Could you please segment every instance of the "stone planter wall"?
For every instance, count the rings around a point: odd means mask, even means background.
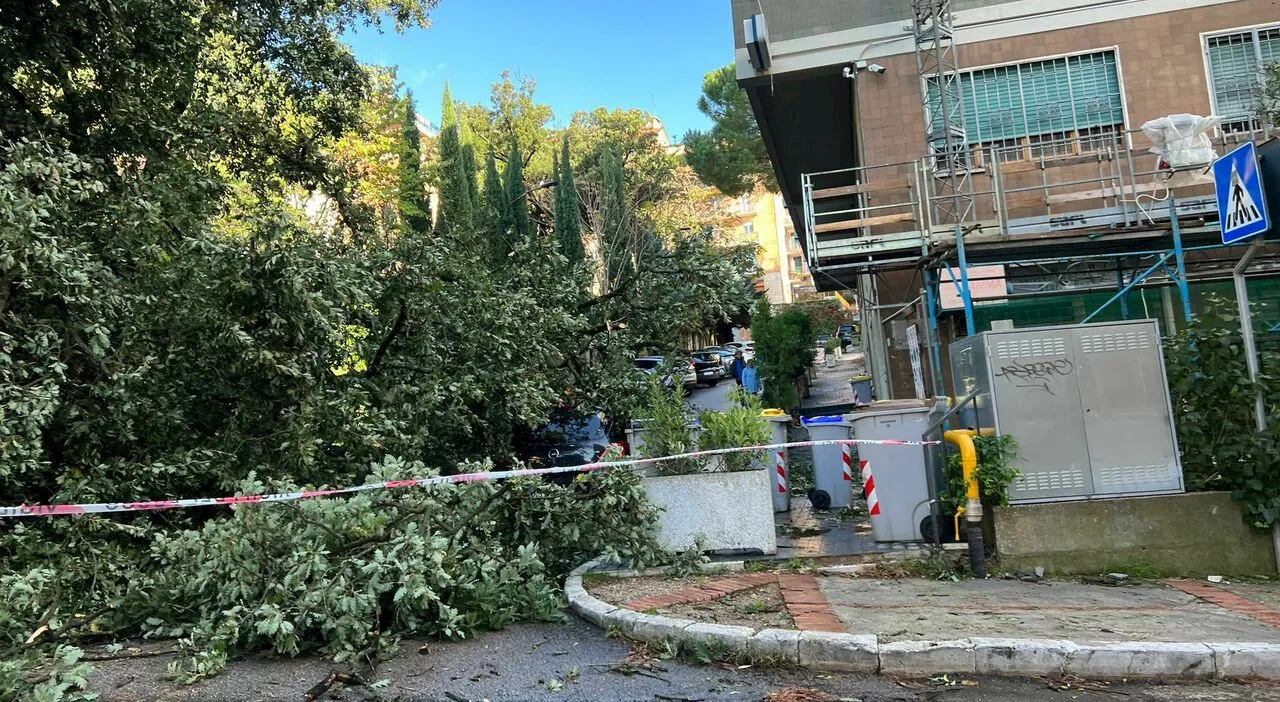
[[[663,510],[659,519],[659,543],[667,549],[682,551],[694,547],[698,534],[705,538],[703,549],[710,551],[756,551],[769,555],[776,553],[777,549],[769,473],[763,469],[729,473],[720,472],[670,476],[644,477],[644,485],[650,501]]]

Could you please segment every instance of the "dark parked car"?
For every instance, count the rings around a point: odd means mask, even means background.
[[[715,386],[724,377],[722,357],[719,353],[708,351],[699,351],[691,354],[691,358],[697,377],[697,383]]]
[[[611,431],[603,414],[598,412],[585,413],[571,408],[561,408],[553,412],[549,422],[544,426],[517,438],[517,452],[531,467],[540,468],[583,465],[596,461],[607,449],[611,442]],[[564,485],[570,484],[578,472],[568,472],[545,476],[548,481]]]
[[[726,347],[708,347],[699,351],[705,353],[712,353],[718,355],[721,361],[721,378],[731,378],[733,375],[732,369],[734,357],[734,350]]]

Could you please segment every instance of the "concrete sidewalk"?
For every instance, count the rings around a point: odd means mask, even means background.
[[[1280,643],[1280,629],[1240,612],[1204,600],[1162,583],[1108,586],[1066,581],[964,580],[956,582],[915,579],[889,579],[835,576],[816,580],[829,605],[850,633],[874,634],[882,641],[895,641],[976,637],[1021,637],[1037,639],[1064,639],[1079,642],[1184,642],[1233,641]],[[1271,591],[1280,592],[1280,585],[1272,584]]]
[[[889,673],[914,676],[954,673],[1027,676],[1042,675],[1113,679],[1159,679],[1262,678],[1280,681],[1280,612],[1268,604],[1280,599],[1280,583],[1260,582],[1243,587],[1186,580],[1109,585],[1076,581],[958,580],[900,576],[923,571],[916,566],[877,564],[829,567],[813,572],[724,573],[662,580],[659,593],[601,600],[583,587],[582,575],[594,567],[591,563],[574,572],[565,587],[572,611],[603,628],[615,628],[636,639],[653,642],[678,641],[711,644],[746,655],[760,655],[816,670]],[[792,629],[745,619],[743,605],[753,592],[773,593],[791,619]],[[614,571],[606,580],[641,575]],[[735,564],[719,563],[714,566],[731,572]]]

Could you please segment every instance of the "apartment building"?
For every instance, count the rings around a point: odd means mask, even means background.
[[[896,317],[868,352],[885,386],[905,385],[889,381],[891,357],[904,351],[900,331],[913,323],[933,341],[936,390],[943,390],[945,342],[1007,317],[1021,324],[1079,322],[1119,290],[1131,290],[1100,317],[1139,314],[1136,303],[1170,332],[1193,310],[1197,289],[1241,254],[1222,247],[1211,186],[1159,168],[1139,127],[1150,120],[1181,113],[1222,116],[1223,124],[1213,135],[1219,153],[1270,128],[1259,120],[1256,101],[1262,65],[1280,60],[1280,6],[1267,0],[731,0],[737,41],[736,70],[759,122],[790,215],[819,289],[857,289],[865,308]],[[1176,269],[1139,278],[1151,253],[1176,250]],[[940,304],[943,281],[956,287],[962,306]],[[978,264],[983,266],[982,286],[963,281]],[[1033,303],[1022,298],[1034,292],[1054,296]]]
[[[757,291],[766,296],[772,304],[786,304],[794,302],[797,298],[814,294],[815,288],[800,242],[780,194],[758,187],[753,192],[734,197],[725,196],[713,188],[707,188],[703,198],[706,224],[727,243],[751,244],[757,247],[756,263],[762,275],[757,281]]]

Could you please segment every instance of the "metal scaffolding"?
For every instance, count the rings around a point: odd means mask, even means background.
[[[965,226],[972,218],[974,207],[971,177],[972,169],[963,109],[963,90],[956,50],[951,0],[912,0],[916,60],[925,117],[926,138],[933,162],[931,182],[935,206],[927,213],[930,223],[953,225],[963,287],[968,288],[968,276],[964,242]],[[965,316],[969,335],[974,333],[972,302],[965,296]]]

